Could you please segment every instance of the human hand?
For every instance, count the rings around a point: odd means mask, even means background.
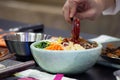
[[[71,22],[71,20],[70,19],[74,17],[76,17],[80,19],[86,19],[93,20],[97,18],[97,17],[101,15],[102,11],[114,5],[115,4],[115,0],[67,0],[63,7],[63,13],[66,21]]]

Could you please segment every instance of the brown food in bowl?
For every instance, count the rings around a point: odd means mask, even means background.
[[[80,34],[80,20],[77,18],[73,20],[73,28],[71,32],[71,36],[72,34],[71,38],[67,38],[63,40],[67,42],[70,41],[74,42],[74,44],[80,44],[83,48],[88,49],[93,48],[98,46],[96,42],[90,42],[84,39],[79,37],[80,36],[79,32]]]
[[[107,44],[106,48],[102,50],[102,55],[105,55],[112,58],[120,58],[120,46],[116,47],[114,47],[116,46],[110,43],[108,44]]]
[[[82,46],[83,48],[88,49],[97,47],[99,45],[95,42],[90,42],[82,38],[80,38],[75,42],[74,43],[74,44],[78,44]],[[63,43],[69,42],[69,41],[73,42],[72,39],[73,38],[65,38],[63,41]]]

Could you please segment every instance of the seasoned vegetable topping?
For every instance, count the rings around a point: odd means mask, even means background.
[[[41,49],[45,48],[50,45],[50,42],[46,41],[42,41],[44,42],[41,42],[34,46],[37,48],[43,48]]]

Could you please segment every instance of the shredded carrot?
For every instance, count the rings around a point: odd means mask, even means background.
[[[48,47],[44,48],[47,50],[63,50],[62,46],[59,44],[55,43],[51,43]]]

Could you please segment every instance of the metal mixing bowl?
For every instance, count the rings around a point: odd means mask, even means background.
[[[31,44],[32,43],[36,41],[40,41],[41,40],[50,38],[52,36],[45,34],[39,33],[25,32],[17,32],[17,33],[10,35],[8,35],[4,36],[4,39],[8,48],[10,52],[10,53],[14,53],[19,56],[24,56],[22,57],[27,56],[31,56],[30,46]]]

